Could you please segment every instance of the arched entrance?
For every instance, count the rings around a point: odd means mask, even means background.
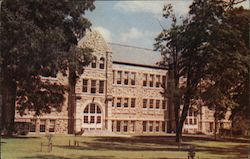
[[[83,129],[88,130],[101,130],[102,128],[102,113],[99,105],[95,103],[91,103],[89,104],[85,107],[85,108],[83,112]]]

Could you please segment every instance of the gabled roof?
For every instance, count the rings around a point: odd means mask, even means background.
[[[154,51],[150,49],[143,48],[125,45],[118,44],[114,43],[108,43],[108,44],[111,49],[113,56],[113,62],[116,63],[132,64],[137,65],[153,67],[159,67],[156,63],[160,61],[161,59],[161,54],[158,52]]]

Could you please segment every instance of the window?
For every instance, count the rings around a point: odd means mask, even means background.
[[[121,84],[122,78],[122,73],[123,72],[119,71],[117,73],[117,84]]]
[[[160,75],[157,75],[156,78],[156,87],[160,87]]]
[[[92,68],[96,68],[97,57],[96,59],[95,55],[92,60],[91,66]]]
[[[135,81],[136,75],[133,71],[131,74],[131,85],[135,85]]]
[[[121,130],[120,131],[121,127],[120,129],[121,125],[121,121],[117,121],[117,125],[116,126],[117,132],[120,132]]]
[[[185,124],[188,125],[188,119],[185,119]]]
[[[131,131],[134,132],[135,130],[135,121],[131,121]]]
[[[99,64],[100,69],[104,69],[105,65],[105,60],[102,56],[102,58],[100,58],[100,66]]]
[[[55,132],[55,120],[50,120],[49,132]]]
[[[124,107],[128,107],[128,104],[129,98],[125,98],[124,101]]]
[[[99,93],[102,94],[104,93],[104,81],[102,80],[100,81],[99,82]]]
[[[152,132],[153,132],[153,122],[151,120],[149,123],[149,131]]]
[[[143,121],[143,132],[146,132],[147,130],[147,122],[145,121]]]
[[[117,98],[117,102],[116,105],[117,107],[121,107],[121,98]]]
[[[87,79],[83,79],[83,84],[82,91],[84,92],[88,92],[88,80]]]
[[[91,93],[96,93],[96,80],[91,80]]]
[[[148,76],[149,75],[145,74],[143,76],[143,86],[147,86],[147,82],[148,78],[147,80]]]
[[[84,123],[88,123],[88,116],[84,116]]]
[[[160,100],[156,100],[156,109],[159,109],[160,107]]]
[[[90,116],[90,123],[95,123],[95,116]]]
[[[96,104],[92,103],[90,105],[90,113],[95,113],[95,105]]]
[[[88,113],[89,111],[89,106],[88,104],[84,110],[84,113]]]
[[[155,128],[156,132],[159,132],[159,122],[157,120]]]
[[[46,126],[46,120],[40,120],[40,132],[45,132]]]
[[[129,75],[129,73],[128,72],[124,72],[124,85],[128,85]]]
[[[150,99],[149,104],[149,108],[153,108],[154,100],[152,99]]]
[[[143,99],[143,108],[147,108],[147,99]]]
[[[97,123],[101,123],[101,116],[97,116]]]
[[[113,84],[115,84],[115,70],[113,70]]]
[[[36,120],[32,119],[30,125],[30,132],[36,132]]]
[[[101,110],[99,106],[96,106],[96,112],[97,114],[101,114]]]
[[[136,99],[135,98],[131,98],[131,108],[135,108]]]
[[[112,107],[114,107],[115,99],[113,96],[112,103]]]
[[[193,125],[193,122],[191,117],[189,120],[189,124],[192,125]]]
[[[195,117],[194,119],[194,125],[198,124],[197,123],[197,119]]]
[[[164,99],[162,102],[162,109],[166,109],[166,101]]]
[[[113,120],[112,122],[112,132],[114,132],[114,126],[115,122]]]
[[[150,75],[150,87],[153,87],[154,86],[153,82],[154,84],[154,75]]]
[[[124,121],[123,126],[123,130],[124,132],[128,132],[128,121]]]
[[[197,111],[194,111],[194,116],[197,117]]]
[[[162,87],[165,88],[166,78],[166,76],[162,76]]]

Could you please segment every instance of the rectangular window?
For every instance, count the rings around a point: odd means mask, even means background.
[[[135,98],[131,98],[131,108],[135,108],[136,100]]]
[[[157,120],[155,128],[156,132],[159,132],[159,122]]]
[[[159,109],[160,107],[160,100],[156,100],[156,109]]]
[[[165,88],[166,80],[166,76],[162,76],[162,87]]]
[[[213,122],[210,122],[209,125],[209,131],[212,132],[213,132]]]
[[[90,123],[95,123],[95,116],[90,116]]]
[[[112,122],[112,132],[114,132],[114,126],[115,122],[113,120]]]
[[[102,94],[104,93],[104,82],[105,81],[101,80],[99,82],[99,93]]]
[[[124,85],[128,85],[129,75],[129,73],[128,72],[124,72]]]
[[[112,102],[112,107],[114,107],[115,99],[115,97],[113,97]]]
[[[101,123],[101,116],[97,116],[97,123]]]
[[[147,84],[148,78],[147,80],[148,76],[149,75],[145,74],[143,76],[143,86],[147,86]]]
[[[185,124],[188,125],[188,119],[185,119]]]
[[[30,125],[30,132],[36,132],[36,120],[32,119]]]
[[[143,132],[146,132],[147,130],[147,121],[143,121]]]
[[[135,130],[135,121],[131,121],[131,131],[134,132]]]
[[[91,80],[91,93],[96,93],[96,80]]]
[[[154,85],[154,75],[150,75],[150,87],[153,87]]]
[[[152,99],[150,99],[149,104],[149,108],[153,108],[154,100]]]
[[[46,120],[40,120],[40,132],[45,132],[46,128]]]
[[[136,76],[135,72],[132,72],[131,75],[131,85],[135,85],[135,82]]]
[[[194,125],[198,124],[197,123],[197,119],[195,117],[194,119]]]
[[[128,107],[129,98],[124,98],[124,107]]]
[[[162,100],[162,109],[166,109],[166,101],[164,100]]]
[[[117,121],[117,125],[116,126],[117,132],[120,132],[121,130],[121,121]]]
[[[122,78],[122,71],[118,71],[117,74],[117,84],[121,84]]]
[[[87,79],[83,79],[83,84],[82,91],[84,92],[88,92],[88,80]]]
[[[192,117],[192,110],[190,110],[188,112],[190,117],[191,115]]]
[[[160,86],[160,82],[161,84],[160,79],[160,75],[157,75],[156,78],[156,87],[159,88]]]
[[[55,132],[55,120],[50,120],[49,132]]]
[[[153,122],[151,120],[149,123],[149,131],[152,132],[153,132]]]
[[[88,116],[84,116],[84,123],[88,123]]]
[[[115,70],[113,70],[113,84],[115,84]]]
[[[123,130],[124,132],[128,132],[128,121],[124,121],[123,126]]]
[[[147,99],[143,99],[143,108],[147,108]]]
[[[117,102],[116,105],[117,107],[121,107],[121,101],[122,99],[121,98],[117,98]]]
[[[191,117],[189,120],[189,124],[192,125],[193,125],[193,122]]]

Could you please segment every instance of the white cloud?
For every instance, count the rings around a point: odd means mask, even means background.
[[[142,37],[144,35],[143,32],[140,31],[136,28],[130,28],[127,32],[121,33],[120,38],[121,36],[121,41],[126,42],[127,42],[134,39],[138,39]]]
[[[189,9],[189,5],[193,2],[190,0],[184,0],[186,1],[178,0],[168,0],[166,1],[120,1],[115,4],[114,8],[121,11],[135,13],[143,12],[150,13],[156,15],[162,15],[162,12],[163,6],[169,3],[171,3],[173,7],[176,14],[181,15],[187,14]]]
[[[106,42],[111,42],[112,40],[111,36],[112,36],[110,31],[107,29],[101,26],[97,26],[97,27],[92,28],[97,31],[102,35]]]

